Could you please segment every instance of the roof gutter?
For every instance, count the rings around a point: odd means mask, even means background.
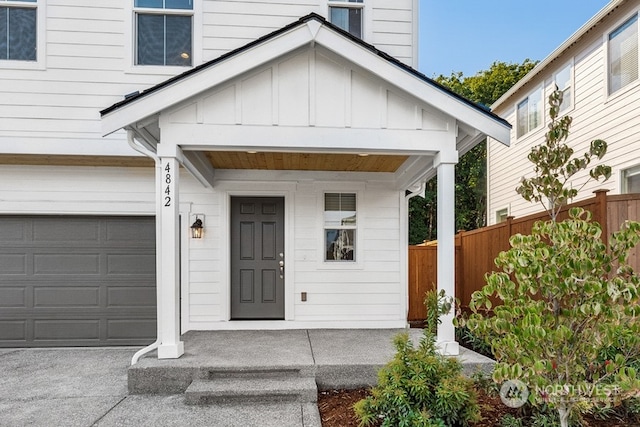
[[[496,101],[491,106],[491,110],[494,111],[503,103],[526,84],[535,76],[542,71],[565,51],[578,41],[590,30],[594,27],[616,8],[625,3],[628,0],[613,0],[603,8],[586,23],[575,32],[563,43],[544,59],[539,63],[526,75]]]

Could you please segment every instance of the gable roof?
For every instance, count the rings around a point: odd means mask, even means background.
[[[321,16],[315,13],[311,13],[290,24],[213,60],[204,63],[141,92],[126,96],[124,100],[116,103],[100,112],[103,119],[115,114],[131,105],[144,102],[155,94],[179,84],[197,75],[231,60],[255,48],[268,43],[274,43],[280,38],[295,30],[299,29],[315,22],[318,27],[315,34],[309,34],[308,40],[303,41],[314,43],[320,27],[325,27],[354,43],[388,64],[419,80],[431,89],[433,94],[439,94],[453,103],[444,106],[442,102],[432,101],[436,107],[455,117],[460,117],[456,113],[460,106],[475,116],[480,116],[493,122],[500,128],[504,128],[507,132],[481,130],[508,145],[508,136],[511,125],[505,120],[483,107],[453,92],[416,70],[369,44],[334,25]],[[105,134],[113,132],[129,124],[119,121],[105,126],[103,121],[103,130]],[[145,117],[132,117],[132,122],[143,119]],[[474,123],[469,123],[474,127]]]

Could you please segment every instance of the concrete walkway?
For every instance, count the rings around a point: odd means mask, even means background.
[[[129,394],[127,377],[137,370],[166,365],[199,369],[203,366],[228,367],[266,367],[305,366],[315,374],[320,388],[350,386],[354,378],[361,382],[362,375],[370,376],[372,367],[381,366],[393,356],[392,338],[398,330],[303,330],[297,331],[194,332],[184,335],[186,353],[180,360],[158,361],[152,353],[129,370],[129,361],[138,348],[9,349],[0,351],[0,425],[4,427],[23,426],[179,426],[270,427],[308,427],[320,425],[316,405],[305,403],[274,403],[230,404],[201,406],[184,404],[184,394]],[[491,361],[466,351],[461,359],[484,366]],[[420,332],[412,330],[414,336]]]

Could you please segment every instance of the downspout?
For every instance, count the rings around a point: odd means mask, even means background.
[[[142,356],[158,348],[161,344],[160,335],[161,332],[160,327],[161,316],[159,310],[161,311],[160,294],[156,289],[157,318],[156,325],[157,323],[156,337],[157,335],[156,341],[136,352],[131,359],[131,365],[135,365]],[[156,169],[159,169],[161,166],[159,157],[151,151],[137,144],[135,140],[134,132],[131,130],[127,130],[127,142],[131,148],[141,154],[154,160]],[[160,234],[160,230],[159,223],[156,219],[156,243]],[[159,263],[156,261],[156,278],[158,275]],[[158,200],[156,204],[157,206],[160,202]],[[156,247],[156,253],[158,250],[157,245]],[[156,195],[156,199],[160,196]],[[154,174],[154,179],[157,174]]]

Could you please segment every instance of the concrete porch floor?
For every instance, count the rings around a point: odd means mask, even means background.
[[[393,337],[405,329],[346,330],[328,329],[311,329],[306,330],[226,331],[191,331],[183,335],[185,354],[178,359],[159,360],[155,351],[149,353],[128,369],[128,387],[131,394],[164,394],[183,393],[195,378],[210,378],[214,372],[218,375],[222,372],[295,371],[301,377],[314,377],[319,390],[350,388],[375,385],[377,381],[377,371],[394,356]],[[480,369],[490,371],[493,365],[493,360],[461,347],[459,358],[463,365],[465,373],[469,375]],[[422,336],[422,329],[408,329],[411,339],[417,344]]]

